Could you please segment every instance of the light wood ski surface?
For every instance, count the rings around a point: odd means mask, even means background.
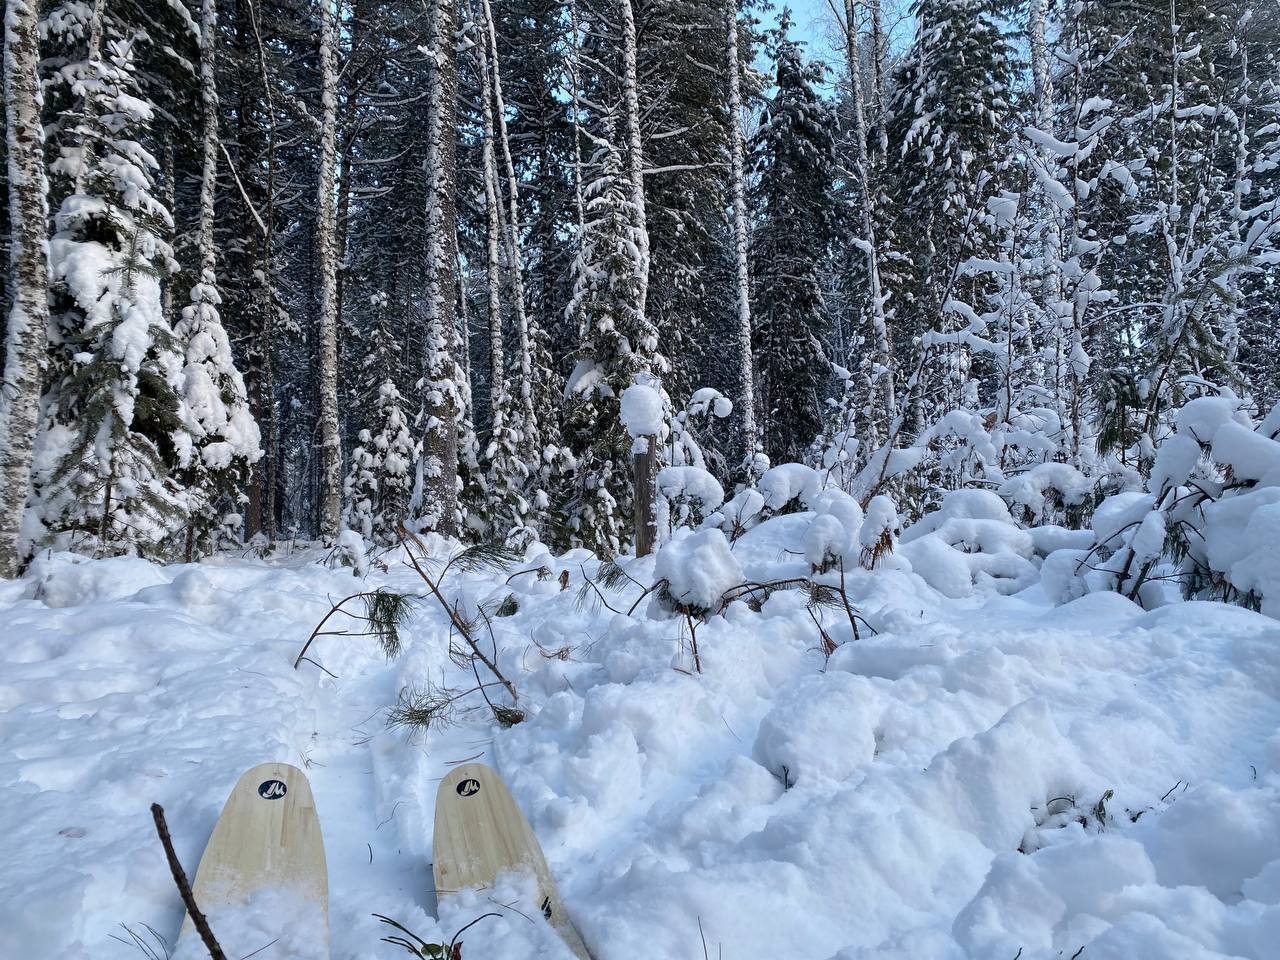
[[[438,898],[461,889],[491,887],[501,873],[522,867],[532,870],[538,885],[538,902],[530,907],[540,910],[580,960],[591,960],[591,956],[566,912],[540,846],[528,822],[496,771],[484,764],[472,763],[456,768],[440,783],[435,807],[433,872]]]
[[[327,960],[329,955],[327,867],[319,819],[309,782],[301,770],[284,762],[258,765],[242,775],[228,797],[201,859],[192,889],[195,900],[228,955],[243,945],[255,950],[274,937],[278,939],[263,956],[292,960]],[[188,948],[201,939],[187,916],[178,941],[180,948]],[[268,934],[267,940],[256,944],[256,938]]]

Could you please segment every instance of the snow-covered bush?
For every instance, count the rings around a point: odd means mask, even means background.
[[[1105,499],[1092,518],[1093,546],[1086,551],[1055,552],[1046,563],[1046,590],[1059,602],[1096,590],[1114,590],[1149,606],[1164,600],[1163,583],[1178,582],[1185,597],[1227,600],[1280,617],[1280,404],[1260,423],[1253,423],[1240,399],[1227,395],[1197,398],[1184,405],[1174,417],[1175,433],[1157,447],[1147,491],[1124,492]]]
[[[926,516],[903,532],[898,552],[910,562],[913,570],[935,589],[949,597],[966,597],[977,588],[985,588],[1008,594],[1027,587],[1035,581],[1037,569],[1032,560],[1035,546],[1033,536],[1015,524],[1003,500],[992,492],[974,489],[954,491],[946,495],[940,509]]]
[[[1008,475],[998,488],[998,492],[1008,505],[1015,518],[1025,526],[1051,523],[1060,518],[1066,521],[1068,526],[1076,526],[1083,518],[1089,501],[1095,489],[1095,484],[1079,470],[1067,463],[1041,462],[1021,471]]]
[[[858,565],[859,537],[864,518],[862,507],[851,496],[836,488],[826,488],[809,498],[806,504],[815,514],[804,537],[805,557],[814,573],[821,573],[834,568]]]
[[[694,532],[682,532],[657,550],[654,572],[656,581],[665,581],[665,595],[683,612],[702,615],[717,608],[727,592],[744,581],[744,573],[725,536],[719,529],[711,528]]]
[[[875,569],[886,555],[892,553],[896,546],[900,523],[895,503],[886,495],[881,494],[874,497],[868,502],[863,522],[859,532],[859,564],[866,569]]]
[[[657,479],[658,509],[658,520],[659,530],[674,527],[695,526],[721,506],[725,500],[722,486],[710,472],[700,467],[682,465],[665,467],[659,473]]]
[[[763,497],[763,506],[771,513],[775,514],[783,511],[797,501],[805,503],[823,487],[822,475],[811,467],[798,463],[784,463],[771,468],[761,478],[757,484],[757,489]]]
[[[733,540],[740,536],[757,523],[764,509],[764,496],[753,487],[745,487],[736,494],[721,510],[707,518],[707,523],[719,527]]]

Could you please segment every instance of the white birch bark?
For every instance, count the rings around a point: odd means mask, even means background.
[[[458,383],[460,375],[453,353],[457,350],[455,280],[457,249],[455,228],[456,145],[455,141],[457,85],[455,35],[457,16],[456,0],[430,0],[429,49],[432,64],[427,93],[427,259],[425,407],[425,430],[422,467],[423,479],[422,524],[425,530],[451,536],[457,533],[458,437],[462,400]]]
[[[495,107],[499,143],[501,147],[507,190],[507,254],[513,311],[517,335],[520,411],[520,430],[523,453],[527,459],[536,456],[541,444],[538,413],[534,406],[531,337],[523,280],[523,260],[520,235],[519,192],[506,121],[506,109],[503,94],[495,25],[489,0],[481,0],[488,46],[492,93]]]
[[[78,163],[73,181],[73,194],[83,194],[89,168],[92,163],[95,140],[91,121],[92,99],[86,92],[83,96],[83,109],[79,130],[76,138],[79,151]],[[101,73],[101,52],[103,33],[104,0],[93,0],[89,34],[86,55],[86,72],[92,81],[96,81]]]
[[[334,0],[319,0],[320,23],[319,62],[322,86],[322,111],[319,183],[317,202],[317,240],[321,280],[319,357],[320,375],[321,508],[319,534],[324,538],[332,538],[338,535],[341,510],[340,444],[337,407],[337,288],[335,182],[336,153],[337,71],[334,51],[336,20],[333,9]]]
[[[585,227],[585,208],[581,138],[581,114],[580,91],[581,77],[580,36],[577,0],[570,0],[571,45],[569,62],[571,90],[573,142],[574,146],[574,175],[575,207],[577,226],[577,246],[580,248]],[[579,331],[580,338],[585,332]]]
[[[637,221],[637,239],[640,247],[638,312],[642,319],[646,314],[650,258],[650,250],[643,178],[643,152],[637,71],[637,34],[632,0],[619,0],[623,51],[623,69],[622,82],[627,124],[628,154],[628,166]]]
[[[3,382],[0,388],[0,577],[16,577],[25,551],[21,543],[22,522],[29,493],[48,321],[47,292],[48,288],[47,203],[37,30],[38,14],[36,0],[7,0],[4,45],[4,90],[7,126],[10,233],[10,282],[12,286],[12,306],[8,317]]]
[[[883,421],[887,428],[897,415],[892,354],[885,311],[885,298],[880,275],[867,142],[867,133],[857,40],[857,25],[853,0],[845,0],[845,37],[851,88],[850,96],[856,157],[855,162],[860,198],[860,215],[869,280],[872,333],[876,354],[873,381],[879,388]]]
[[[480,76],[483,124],[482,163],[487,224],[486,247],[487,316],[489,334],[490,360],[490,406],[493,431],[495,435],[504,424],[506,413],[506,377],[502,325],[501,302],[500,224],[498,190],[498,174],[494,145],[496,137],[493,106],[493,96],[488,64],[488,41],[486,37],[474,47]]]
[[[737,0],[730,0],[727,10],[727,67],[731,139],[731,169],[735,255],[735,281],[738,323],[739,370],[741,386],[740,404],[742,419],[744,462],[748,472],[748,483],[756,479],[754,465],[755,455],[760,449],[759,433],[756,419],[748,257],[748,231],[744,179],[745,140],[743,128],[738,40]]]

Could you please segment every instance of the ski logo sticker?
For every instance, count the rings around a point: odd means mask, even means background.
[[[277,779],[263,781],[259,786],[257,792],[261,798],[269,800],[277,800],[283,798],[287,792],[287,787],[285,783]]]
[[[470,797],[476,794],[480,791],[480,785],[477,779],[469,778],[461,781],[456,788],[457,794],[463,797]]]

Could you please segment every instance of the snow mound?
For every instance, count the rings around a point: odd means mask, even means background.
[[[903,532],[898,553],[910,562],[913,571],[944,596],[958,598],[969,596],[976,590],[1013,593],[1032,585],[1037,577],[1037,569],[1032,559],[1035,554],[1035,542],[1032,535],[1015,524],[1004,501],[994,493],[978,490],[963,490],[947,493],[940,508]]]
[[[183,916],[146,808],[163,804],[181,861],[193,871],[228,792],[247,767],[274,759],[302,766],[312,783],[329,861],[331,956],[379,960],[396,955],[374,913],[393,917],[428,942],[444,943],[483,913],[498,913],[464,932],[463,956],[508,960],[570,957],[533,906],[528,876],[503,877],[496,889],[434,898],[429,885],[435,785],[463,757],[496,767],[541,841],[570,913],[596,957],[701,958],[700,926],[711,950],[732,957],[789,956],[847,960],[1097,960],[1272,960],[1280,916],[1280,667],[1276,621],[1223,602],[1171,602],[1150,614],[1114,591],[1090,593],[1060,607],[1034,588],[1008,598],[961,572],[981,598],[947,599],[897,561],[848,572],[848,595],[866,626],[853,641],[844,609],[814,604],[803,586],[742,598],[695,627],[703,672],[688,658],[689,622],[641,599],[660,575],[689,603],[717,609],[726,587],[814,576],[804,544],[863,543],[897,527],[891,502],[872,502],[860,527],[848,501],[819,488],[803,512],[770,517],[729,542],[718,527],[680,533],[653,558],[617,560],[625,575],[606,576],[590,553],[531,550],[506,570],[453,570],[442,587],[459,611],[490,611],[484,645],[519,692],[524,722],[503,729],[477,695],[447,725],[387,730],[383,719],[402,694],[474,687],[474,673],[453,661],[457,625],[431,596],[416,601],[401,631],[403,653],[389,661],[371,637],[321,635],[296,671],[292,661],[335,597],[373,588],[423,595],[423,583],[392,549],[362,578],[326,565],[328,551],[302,548],[268,562],[229,556],[180,566],[49,557],[24,580],[0,584],[0,709],[5,731],[0,753],[0,958],[132,957],[119,924],[175,942]],[[961,498],[901,547],[988,559],[1049,549],[1044,576],[1080,547],[1061,529],[1030,545],[987,498]],[[297,948],[314,925],[289,906],[253,904],[248,918],[213,918],[231,957]],[[452,556],[456,543],[430,539],[432,556]],[[819,625],[838,645],[824,651]]]
[[[757,488],[764,499],[764,506],[769,510],[775,512],[782,510],[797,499],[806,504],[822,487],[822,478],[817,470],[799,463],[786,463],[770,468],[758,481]]]
[[[728,541],[720,530],[712,528],[679,536],[662,545],[657,552],[654,573],[656,579],[667,581],[667,591],[674,600],[683,606],[699,610],[710,610],[718,606],[724,594],[733,587],[743,582],[744,574],[741,566],[732,552]]]
[[[624,390],[620,400],[620,417],[630,436],[634,439],[645,437],[656,437],[662,435],[665,418],[665,406],[660,392],[647,384],[635,383]]]

